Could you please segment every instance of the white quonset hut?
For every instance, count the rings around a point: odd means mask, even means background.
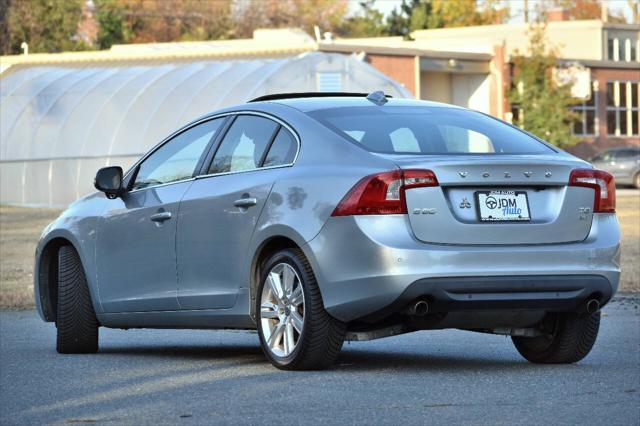
[[[267,94],[283,92],[332,91],[366,92],[381,90],[395,97],[411,97],[410,93],[397,83],[353,55],[319,52],[315,51],[281,58],[233,60],[183,60],[161,63],[150,61],[89,61],[66,63],[14,65],[0,76],[0,203],[41,206],[64,206],[93,190],[92,184],[96,169],[108,165],[120,165],[125,168],[176,128],[210,111]]]

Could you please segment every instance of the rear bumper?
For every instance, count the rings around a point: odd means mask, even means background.
[[[418,300],[428,301],[430,313],[444,313],[466,311],[531,310],[553,312],[586,312],[586,300],[596,299],[602,306],[612,298],[612,285],[605,277],[597,275],[535,275],[529,276],[454,277],[448,278],[430,278],[418,280],[407,287],[395,301],[383,308],[361,319],[367,322],[376,322],[404,309],[412,302]]]
[[[412,235],[406,215],[345,217],[331,218],[320,233],[304,249],[316,274],[327,312],[343,321],[363,320],[375,321],[404,308],[412,300],[424,296],[432,299],[434,310],[444,311],[507,310],[524,309],[555,311],[575,311],[589,296],[596,295],[602,306],[617,292],[619,279],[620,233],[616,217],[612,214],[595,214],[589,237],[580,243],[562,244],[507,246],[471,246],[426,244],[419,241]]]

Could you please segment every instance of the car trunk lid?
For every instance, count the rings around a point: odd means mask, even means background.
[[[539,155],[531,156],[490,155],[440,156],[409,156],[387,155],[402,169],[428,169],[434,172],[441,186],[408,189],[405,194],[410,225],[416,238],[424,242],[443,244],[483,245],[544,244],[576,242],[584,240],[590,232],[594,203],[595,191],[590,188],[568,186],[570,172],[575,168],[586,167],[583,162],[567,157]],[[518,221],[497,221],[488,212],[503,210],[488,210],[487,205],[496,208],[492,203],[502,200],[506,207],[522,209]],[[518,196],[517,206],[511,200]],[[514,215],[506,216],[514,220]]]

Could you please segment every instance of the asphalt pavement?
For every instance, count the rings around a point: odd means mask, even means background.
[[[640,424],[640,312],[637,296],[620,299],[605,307],[598,342],[589,356],[576,365],[533,365],[520,358],[507,337],[459,331],[426,331],[369,342],[347,343],[334,369],[318,372],[283,372],[269,366],[260,350],[257,335],[247,332],[172,330],[100,330],[100,353],[92,355],[60,355],[55,352],[55,326],[41,322],[34,311],[0,312],[0,423],[4,425],[45,424],[272,424],[519,424]]]
[[[616,195],[619,196],[633,196],[637,197],[640,196],[640,191],[639,189],[624,187],[626,188],[622,188],[618,187],[617,189],[616,187]]]

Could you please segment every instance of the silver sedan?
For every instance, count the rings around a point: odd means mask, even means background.
[[[99,191],[77,201],[44,230],[37,248],[35,272],[36,301],[41,318],[57,325],[57,350],[62,353],[88,353],[98,351],[98,328],[163,328],[256,329],[267,359],[281,369],[319,369],[332,365],[345,340],[367,340],[419,330],[453,328],[511,336],[517,350],[529,361],[543,363],[573,363],[588,355],[597,337],[601,309],[616,292],[619,280],[620,232],[615,213],[615,187],[613,177],[521,130],[484,114],[448,105],[410,100],[393,100],[378,92],[370,94],[296,94],[268,96],[206,115],[169,135],[125,173],[119,166],[100,169],[94,183]]]
[[[630,185],[640,190],[640,147],[630,146],[626,147],[615,148],[602,152],[589,160],[594,166],[610,173],[615,177],[617,184]]]

